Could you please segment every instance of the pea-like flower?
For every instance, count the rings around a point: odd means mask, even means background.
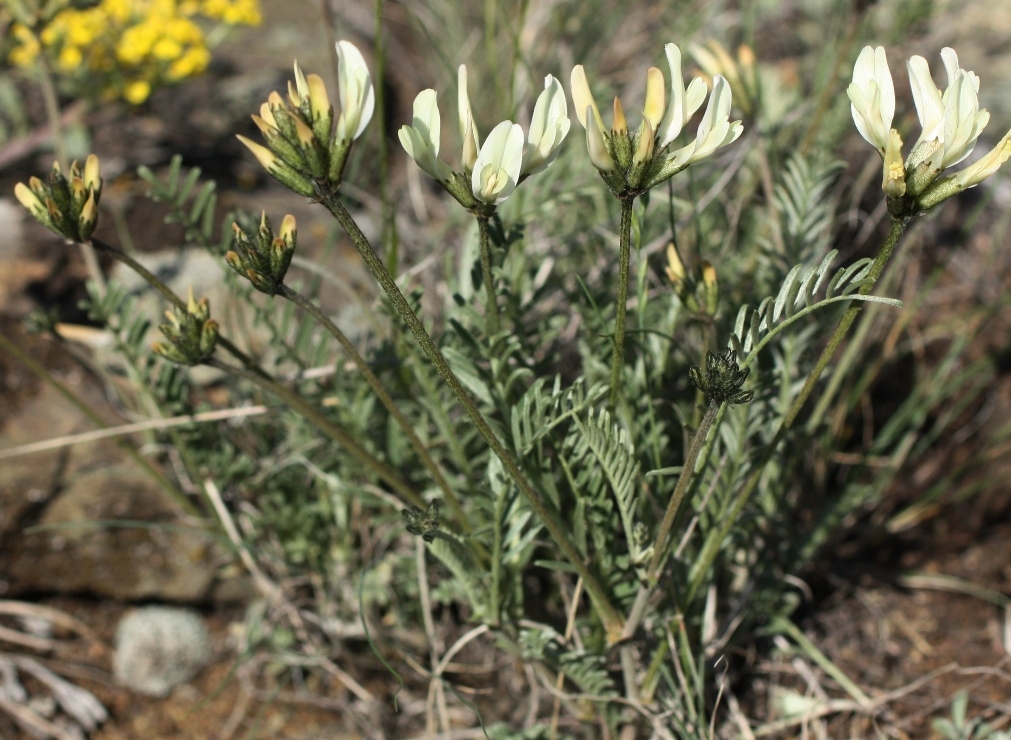
[[[522,127],[510,121],[504,121],[495,126],[482,146],[469,98],[466,65],[460,65],[458,72],[458,118],[462,144],[459,171],[455,171],[439,157],[441,134],[441,118],[435,89],[425,89],[414,100],[412,124],[403,126],[399,132],[400,141],[405,150],[421,169],[434,178],[465,207],[481,213],[505,200],[522,180],[545,169],[553,163],[570,126],[565,99],[560,83],[550,74],[545,79],[545,87],[536,102],[525,143]]]
[[[887,196],[889,209],[894,217],[903,218],[928,209],[960,191],[973,186],[995,173],[1011,155],[1011,132],[1003,138],[993,150],[972,165],[953,175],[940,178],[946,169],[963,161],[971,154],[991,115],[978,104],[979,77],[974,73],[960,68],[956,51],[945,47],[940,54],[947,73],[948,84],[943,92],[935,85],[926,59],[914,55],[907,62],[911,91],[922,130],[908,157],[903,161],[901,137],[891,126],[895,107],[893,87],[883,48],[867,46],[861,52],[854,67],[853,82],[848,89],[854,121],[860,134],[880,151],[884,164],[882,187]]]
[[[336,136],[338,141],[349,142],[360,137],[373,115],[375,103],[374,90],[369,72],[361,53],[352,43],[343,40],[337,42],[336,47],[338,59],[338,81],[339,95],[342,111],[337,123]]]
[[[718,149],[735,141],[743,131],[741,121],[729,121],[732,93],[726,79],[718,74],[713,81],[713,91],[694,141],[679,149],[671,151],[670,146],[705,100],[707,87],[703,78],[695,78],[686,90],[682,76],[680,51],[675,44],[667,44],[665,50],[671,73],[671,98],[665,107],[664,74],[655,66],[648,70],[642,121],[637,131],[630,133],[621,101],[614,98],[612,126],[606,129],[590,89],[582,65],[576,65],[571,74],[570,89],[578,120],[584,126],[590,159],[612,191],[618,198],[633,198],[669,178],[686,167],[711,155]]]
[[[888,140],[895,109],[895,99],[893,83],[888,67],[884,48],[880,46],[875,48],[868,46],[861,51],[855,64],[852,81],[847,89],[847,93],[851,101],[851,112],[856,126],[861,135],[883,155],[888,144]]]

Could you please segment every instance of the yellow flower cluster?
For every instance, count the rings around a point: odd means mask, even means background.
[[[33,64],[43,48],[59,73],[82,82],[97,82],[102,95],[108,98],[121,97],[134,104],[142,103],[159,84],[175,82],[204,71],[212,58],[200,22],[216,22],[228,25],[258,25],[261,21],[259,0],[103,0],[96,7],[86,10],[67,9],[59,13],[38,35],[21,24],[12,29],[17,44],[8,55],[12,64],[24,67]]]

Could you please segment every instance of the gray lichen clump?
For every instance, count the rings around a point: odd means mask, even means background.
[[[116,635],[116,647],[113,662],[114,675],[117,682],[137,692],[160,697],[165,696],[175,687],[194,677],[211,657],[210,639],[203,619],[193,611],[179,608],[154,606],[139,609],[129,614],[120,622]]]

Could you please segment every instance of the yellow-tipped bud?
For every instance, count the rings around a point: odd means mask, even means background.
[[[307,75],[308,96],[312,113],[316,117],[328,115],[331,111],[331,105],[325,84],[322,78],[318,75],[314,74]]]
[[[303,100],[294,86],[291,81],[288,81],[288,97],[293,107],[298,108],[301,106]]]
[[[45,185],[38,177],[32,176],[29,180],[29,186],[33,193],[41,197],[46,191]]]
[[[243,268],[241,260],[238,254],[233,251],[228,251],[225,256],[226,262],[234,269],[241,272]]]
[[[287,214],[282,221],[278,235],[286,244],[290,245],[294,244],[297,233],[297,225],[295,217],[291,214]]]
[[[586,111],[590,109],[598,127],[602,131],[604,126],[598,109],[589,87],[583,66],[577,64],[571,72],[570,83],[570,90],[578,120],[584,128],[588,127]]]
[[[650,121],[648,118],[644,118],[641,126],[639,138],[635,152],[633,156],[633,162],[637,164],[651,161],[653,156],[655,140],[655,133]]]
[[[708,262],[703,262],[702,269],[702,275],[703,283],[708,286],[717,286],[717,274],[714,266]]]
[[[297,115],[292,116],[294,123],[297,137],[301,145],[307,147],[312,146],[315,136],[311,128]]]
[[[251,117],[254,123],[265,137],[269,139],[278,133],[277,128],[269,123],[261,117],[252,113]]]
[[[261,220],[259,226],[259,230],[262,232],[267,232],[269,235],[269,226],[265,210],[261,211]]]
[[[95,190],[89,191],[87,200],[82,208],[78,218],[78,235],[82,241],[88,241],[92,234],[97,223],[98,212],[95,197]]]
[[[465,172],[472,172],[478,156],[478,150],[475,136],[474,135],[474,122],[472,116],[468,116],[466,128],[464,135],[463,148],[461,158],[461,163]]]
[[[102,186],[102,181],[100,173],[100,161],[98,157],[90,153],[86,160],[83,172],[83,180],[85,187],[96,191],[100,191]]]
[[[72,196],[78,203],[84,200],[88,193],[88,189],[81,177],[73,177],[70,182],[70,188]]]
[[[295,84],[298,95],[303,99],[308,96],[309,89],[305,76],[296,60],[294,63]]]
[[[46,206],[39,197],[30,188],[19,182],[15,187],[14,191],[17,199],[27,210],[34,215],[38,215],[46,212]]]
[[[59,224],[62,219],[63,215],[55,201],[51,198],[46,198],[46,206],[48,214],[54,224]]]
[[[268,96],[267,104],[271,109],[285,106],[284,100],[277,91],[272,91]]]
[[[753,50],[748,44],[743,44],[739,46],[737,54],[740,65],[748,69],[753,68],[756,62],[756,58]]]
[[[586,132],[588,152],[592,163],[600,172],[610,172],[615,168],[615,164],[608,150],[601,131],[598,127],[596,119],[589,105],[586,112]]]
[[[198,302],[194,298],[192,286],[188,287],[187,309],[187,313],[196,315],[198,312]]]
[[[653,131],[657,129],[664,116],[665,110],[665,85],[662,72],[657,67],[650,67],[647,73],[647,79],[645,103],[643,113],[644,117],[648,120]]]
[[[276,120],[272,112],[270,104],[266,103],[261,104],[260,111],[260,118],[274,129],[278,128]]]
[[[236,136],[251,152],[259,162],[266,170],[271,171],[277,166],[278,160],[276,156],[267,148],[241,135]]]
[[[668,277],[676,288],[684,281],[686,275],[686,271],[673,242],[667,245],[666,254],[668,263],[665,270]]]
[[[612,132],[616,134],[627,133],[627,122],[619,98],[615,96],[613,104],[613,119]]]

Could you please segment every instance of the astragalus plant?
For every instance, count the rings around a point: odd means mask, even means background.
[[[944,49],[948,87],[937,89],[922,58],[909,60],[909,74],[922,133],[905,159],[893,120],[896,102],[883,48],[862,50],[848,90],[856,129],[879,151],[890,230],[874,256],[840,265],[832,242],[836,164],[828,157],[791,153],[776,171],[763,207],[750,206],[756,185],[725,179],[752,227],[776,238],[741,237],[741,254],[730,259],[719,243],[737,226],[695,213],[694,235],[676,223],[670,178],[703,177],[715,158],[762,154],[769,145],[767,101],[777,97],[747,48],[734,61],[716,44],[695,54],[712,76],[684,82],[680,47],[665,45],[668,73],[648,68],[642,114],[630,120],[617,97],[606,124],[581,64],[571,71],[568,100],[559,79],[547,74],[527,127],[505,119],[482,135],[477,122],[503,113],[474,116],[465,66],[458,70],[459,159],[444,159],[438,92],[423,90],[398,135],[407,155],[477,222],[476,262],[446,276],[451,298],[439,316],[421,316],[419,292],[408,293],[348,208],[348,163],[376,111],[376,92],[364,57],[351,42],[338,42],[339,113],[321,77],[296,69],[285,93],[273,93],[253,117],[264,143],[241,139],[272,177],[333,215],[383,290],[376,342],[354,343],[289,275],[301,237],[293,216],[235,217],[215,242],[205,192],[189,216],[181,210],[195,181],[181,186],[177,167],[167,185],[148,174],[153,190],[230,269],[233,287],[277,340],[255,358],[225,334],[206,299],[181,299],[125,252],[91,237],[101,185],[96,159],[17,187],[17,197],[38,221],[70,241],[85,241],[137,269],[172,303],[155,351],[169,362],[223,370],[240,397],[253,385],[291,410],[268,425],[257,444],[259,461],[217,439],[202,465],[260,514],[246,530],[253,564],[279,543],[285,558],[308,565],[327,612],[315,624],[354,623],[369,605],[386,605],[388,620],[366,619],[366,637],[395,675],[409,665],[429,681],[429,729],[449,730],[448,701],[479,709],[483,702],[449,666],[459,650],[476,641],[524,663],[551,701],[533,708],[527,730],[499,725],[498,737],[606,736],[710,737],[718,717],[729,646],[754,627],[794,634],[792,577],[811,560],[830,529],[859,504],[843,504],[805,520],[797,516],[806,450],[832,442],[821,417],[839,383],[822,380],[868,302],[893,311],[902,303],[873,291],[909,224],[946,199],[992,175],[1011,155],[1011,133],[993,151],[953,174],[948,170],[970,155],[989,116],[977,106],[978,79]],[[603,224],[564,219],[566,180],[580,165],[559,153],[584,147],[606,190],[617,202],[617,240],[595,277],[567,272],[589,262],[572,253]],[[519,210],[507,208],[528,189],[537,209],[572,227],[559,257],[526,249]],[[653,273],[645,245],[650,200],[669,200],[671,232],[659,244],[667,262]],[[301,372],[329,357],[329,336],[350,360],[324,381],[299,380]],[[448,648],[432,622],[433,601],[452,608],[458,641]],[[396,636],[404,615],[424,626],[429,655]],[[372,555],[355,554],[366,538],[371,552],[399,538],[380,577]],[[876,483],[856,479],[838,501],[866,501]],[[568,141],[570,102],[586,143]],[[292,323],[284,301],[302,309],[316,325]],[[328,648],[361,633],[325,631]],[[816,417],[803,416],[818,398]]]

